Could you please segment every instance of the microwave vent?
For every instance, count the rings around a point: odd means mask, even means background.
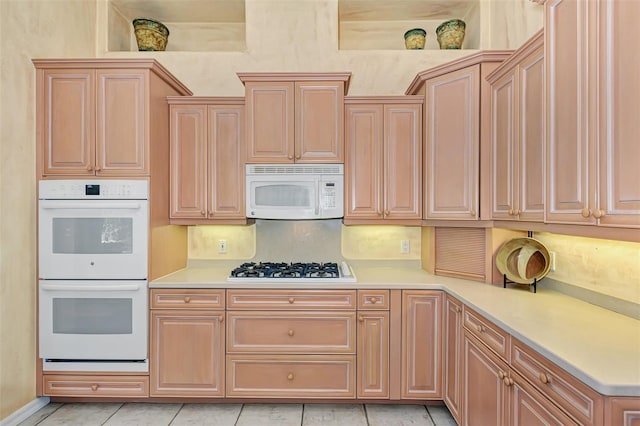
[[[266,164],[264,165],[254,164],[252,165],[247,165],[246,173],[250,175],[331,175],[343,175],[343,164]]]

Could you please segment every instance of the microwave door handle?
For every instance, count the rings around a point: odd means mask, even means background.
[[[101,210],[108,209],[119,209],[136,210],[141,208],[141,204],[138,202],[120,202],[90,201],[85,203],[79,202],[48,202],[45,200],[39,205],[44,209],[97,209]]]
[[[315,208],[315,216],[318,217],[319,215],[320,205],[321,193],[320,195],[322,184],[320,180],[317,180],[316,187],[317,198]]]
[[[94,292],[115,291],[137,291],[141,288],[139,284],[131,284],[109,285],[84,285],[62,284],[40,284],[40,289],[48,291],[90,291]]]

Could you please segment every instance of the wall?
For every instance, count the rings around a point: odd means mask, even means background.
[[[36,287],[35,250],[36,213],[35,192],[35,73],[31,58],[75,56],[80,57],[93,57],[95,42],[94,27],[95,3],[82,0],[1,0],[0,5],[0,87],[2,95],[0,101],[0,204],[0,419],[4,418],[35,398],[36,319],[35,302]]]

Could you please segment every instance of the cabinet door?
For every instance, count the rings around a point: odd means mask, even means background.
[[[328,81],[295,82],[295,161],[302,163],[342,163],[344,159],[344,83]]]
[[[517,198],[517,177],[519,172],[518,167],[518,145],[516,141],[518,133],[518,76],[517,67],[491,85],[492,147],[492,219],[509,220],[517,218],[514,213],[518,207]]]
[[[458,424],[460,424],[461,418],[461,404],[462,366],[461,362],[462,330],[462,303],[447,294],[445,298],[444,341],[444,401],[452,415]]]
[[[42,118],[43,127],[40,131],[42,136],[42,152],[43,170],[45,175],[93,175],[95,163],[95,71],[86,69],[76,70],[44,70],[44,77],[42,95],[44,99],[38,101],[44,104],[44,112]]]
[[[244,146],[244,106],[208,106],[208,166],[209,170],[208,177],[208,217],[213,219],[220,218],[234,218],[243,219],[245,215],[245,198],[243,150]]]
[[[422,219],[422,134],[421,105],[384,105],[384,182],[384,217],[390,219]]]
[[[425,172],[425,219],[459,219],[476,220],[478,216],[478,192],[480,96],[480,64],[434,78],[425,82]]]
[[[402,351],[401,398],[406,399],[442,399],[441,352],[441,315],[442,293],[437,291],[419,291],[403,291],[402,314]]]
[[[640,126],[637,121],[640,116],[640,105],[637,100],[637,96],[640,92],[640,79],[638,75],[640,60],[637,55],[631,55],[625,47],[635,44],[640,36],[640,3],[633,1],[600,0],[599,5],[599,23],[598,28],[602,29],[599,41],[599,51],[600,101],[599,132],[600,163],[599,167],[600,187],[599,207],[592,212],[599,220],[600,225],[640,227],[640,138]]]
[[[544,111],[543,107],[544,87],[544,51],[541,47],[528,56],[519,66],[519,88],[518,109],[517,113],[519,118],[517,155],[517,181],[518,204],[516,214],[520,220],[533,221],[543,221],[545,201],[544,196]]]
[[[357,397],[368,399],[389,399],[389,311],[358,311],[357,345]]]
[[[151,310],[150,374],[151,384],[150,396],[182,396],[209,397],[224,396],[225,360],[224,329],[224,311]]]
[[[97,82],[96,141],[96,173],[100,175],[149,175],[149,147],[147,138],[149,122],[146,100],[146,78],[148,71],[124,70],[97,70],[96,75]]]
[[[546,222],[595,223],[595,219],[589,214],[590,194],[594,192],[593,175],[589,173],[590,165],[589,138],[593,137],[592,114],[590,110],[593,100],[589,95],[589,64],[593,59],[589,57],[589,50],[594,41],[587,20],[588,10],[594,2],[586,2],[574,0],[552,0],[546,2],[545,45],[546,88],[547,146],[547,185]]]
[[[247,133],[247,163],[288,163],[294,161],[294,82],[245,82],[246,95]]]
[[[522,378],[513,372],[510,372],[510,377],[508,383],[510,389],[511,397],[509,424],[513,426],[567,426],[578,425],[571,418],[558,408],[548,399],[530,385]]]
[[[358,219],[382,219],[382,180],[383,154],[382,150],[384,133],[383,132],[383,106],[379,104],[356,105],[345,105],[346,125],[345,197],[346,201],[345,218]]]
[[[206,122],[207,113],[206,106],[196,105],[171,105],[170,110],[171,130],[170,135],[171,157],[171,218],[205,218],[207,199],[207,184],[206,180],[207,168],[207,157],[206,153],[207,143]]]
[[[499,359],[480,343],[464,331],[464,355],[463,362],[464,366],[463,385],[463,408],[462,412],[463,418],[462,425],[466,426],[481,425],[508,425],[509,389],[503,382],[504,378],[508,376],[508,365]]]

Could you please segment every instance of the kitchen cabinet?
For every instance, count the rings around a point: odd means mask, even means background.
[[[442,362],[442,292],[425,290],[403,290],[402,295],[402,324],[401,399],[442,399],[442,376],[440,367]]]
[[[478,53],[419,73],[408,88],[405,94],[424,94],[424,111],[425,144],[424,153],[424,180],[423,217],[428,220],[435,219],[475,220],[488,218],[489,212],[480,211],[480,199],[481,173],[484,169],[484,164],[488,165],[488,159],[481,158],[481,145],[489,142],[488,128],[490,124],[489,87],[485,79],[510,53],[506,51],[491,51]],[[486,185],[483,178],[483,193]],[[479,167],[482,159],[483,168]]]
[[[636,122],[640,112],[640,106],[632,94],[640,93],[640,83],[637,77],[640,60],[624,48],[634,43],[640,35],[640,29],[636,23],[640,17],[640,3],[631,1],[597,0],[586,2],[574,0],[550,0],[545,3],[545,47],[546,95],[547,185],[546,222],[566,223],[621,227],[640,227],[640,170],[637,166],[640,155],[640,129]]]
[[[224,290],[167,289],[151,289],[150,335],[150,396],[197,397],[223,397],[225,389],[225,333]]]
[[[165,154],[153,152],[152,141],[168,138],[168,129],[165,125],[167,107],[164,97],[174,95],[188,95],[192,93],[154,60],[110,60],[106,59],[72,60],[37,59],[33,61],[36,68],[36,97],[37,165],[39,176],[150,176],[154,159]]]
[[[606,402],[605,409],[605,418],[604,425],[637,426],[640,422],[640,397],[609,397]]]
[[[543,88],[544,66],[543,33],[541,30],[488,77],[491,88],[491,165],[492,169],[491,204],[491,218],[495,220],[517,220],[543,222],[544,216],[544,133]]]
[[[178,224],[217,223],[246,223],[245,211],[244,158],[244,98],[170,97],[168,101],[170,105],[171,187],[171,222]]]
[[[246,128],[247,140],[246,163],[344,163],[344,96],[347,90],[350,73],[238,73],[239,77],[245,85],[246,101]]]
[[[389,320],[389,290],[358,290],[358,309],[357,314],[358,318],[357,335],[357,398],[368,399],[389,399]]]
[[[227,397],[262,398],[328,398],[351,399],[356,398],[356,292],[352,290],[238,290],[227,290]]]
[[[422,215],[422,106],[423,98],[419,95],[405,97],[352,97],[345,100],[346,129],[345,190],[346,205],[344,223],[349,224],[394,223],[399,224],[420,225]]]
[[[86,397],[127,398],[147,398],[149,395],[149,376],[126,375],[83,374],[75,373],[45,374],[42,379],[43,395],[55,397]]]
[[[462,334],[463,330],[462,325],[462,303],[447,293],[444,297],[444,309],[445,315],[443,324],[444,328],[443,332],[444,346],[443,368],[444,372],[443,384],[444,388],[443,394],[445,403],[457,423],[460,424],[462,418],[461,413],[462,369]]]

